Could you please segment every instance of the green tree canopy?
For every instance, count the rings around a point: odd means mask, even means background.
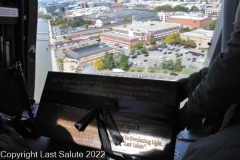
[[[140,49],[141,53],[143,54],[147,52],[147,49],[144,47]]]
[[[154,12],[162,12],[160,11],[167,12],[173,12],[176,11],[174,12],[178,11],[187,12],[190,10],[188,8],[180,5],[178,5],[173,8],[169,5],[162,5],[164,6],[159,6],[154,9]]]
[[[154,9],[154,12],[161,12],[162,11],[167,12],[171,12],[173,10],[171,6],[169,5],[162,5],[164,6],[159,6]]]
[[[103,67],[105,69],[112,69],[114,67],[114,63],[113,54],[111,53],[105,52],[105,54],[102,59]]]
[[[178,72],[182,71],[183,68],[182,61],[179,57],[178,60],[177,58],[174,64],[173,71]]]
[[[176,59],[175,63],[173,60],[166,61],[164,57],[162,64],[161,62],[161,65],[162,69],[167,69],[171,71],[178,72],[183,71],[181,70],[185,67],[182,65],[182,60],[180,59]]]
[[[214,30],[216,25],[217,20],[214,20],[211,24],[203,28],[205,29]]]
[[[190,27],[184,27],[182,31],[183,32],[190,32],[191,31]]]
[[[141,49],[143,47],[143,43],[141,42],[137,42],[133,47],[137,49]]]
[[[178,5],[174,7],[173,10],[173,11],[177,11],[188,12],[190,10],[188,8],[180,5]]]
[[[163,62],[161,64],[162,69],[167,69],[167,62],[165,58],[163,58]]]
[[[170,60],[166,62],[167,69],[172,71],[174,68],[175,67],[174,64],[173,60]]]
[[[156,43],[156,39],[152,37],[151,37],[149,41],[151,45],[152,44],[155,44]]]
[[[130,51],[130,55],[131,55],[135,54],[135,50],[136,51],[133,47]]]
[[[129,69],[128,62],[128,58],[125,54],[121,54],[120,57],[120,68],[122,68],[124,70],[128,70]]]
[[[190,10],[190,11],[195,12],[199,11],[199,8],[195,6],[192,6]]]

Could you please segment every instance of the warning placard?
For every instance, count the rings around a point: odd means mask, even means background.
[[[18,17],[18,9],[16,8],[12,8],[0,7],[0,17]]]

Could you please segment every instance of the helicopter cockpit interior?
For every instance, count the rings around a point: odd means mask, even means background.
[[[12,126],[23,136],[26,142],[33,151],[52,151],[56,150],[81,151],[99,151],[96,149],[79,146],[75,144],[71,144],[42,136],[32,132],[35,124],[35,118],[39,103],[34,100],[34,96],[36,68],[36,54],[41,54],[36,52],[36,39],[38,15],[37,11],[38,7],[38,0],[0,0],[0,80],[0,115],[5,119],[11,122]],[[233,24],[239,0],[223,0],[222,5],[212,39],[210,46],[207,52],[206,62],[204,63],[205,67],[209,66],[218,54],[225,50],[227,41],[229,40],[233,31]],[[189,145],[201,138],[209,136],[201,130],[200,122],[189,131],[185,130],[179,133],[176,138],[175,148],[173,151],[173,155],[174,159],[179,160],[182,158]],[[126,159],[138,159],[138,157],[123,157]]]

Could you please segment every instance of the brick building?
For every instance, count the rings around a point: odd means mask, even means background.
[[[120,46],[124,47],[128,49],[131,49],[135,43],[137,43],[139,41],[138,38],[134,37],[131,37],[127,35],[123,35],[118,33],[110,32],[108,32],[100,34],[101,43],[102,42],[114,44],[118,44]]]
[[[128,49],[131,49],[134,44],[138,42],[149,43],[150,38],[154,38],[157,40],[161,40],[165,39],[168,35],[175,33],[180,33],[182,29],[182,25],[178,24],[167,23],[163,23],[155,21],[150,21],[152,22],[133,22],[132,25],[125,25],[117,27],[114,27],[112,32],[108,32],[100,34],[100,38],[102,42],[111,43],[115,43]]]
[[[203,28],[207,26],[212,23],[212,18],[204,17],[198,17],[182,16],[172,16],[168,18],[167,17],[167,22],[170,23],[176,23],[181,24],[185,27],[198,28]]]

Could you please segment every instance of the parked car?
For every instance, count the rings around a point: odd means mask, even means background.
[[[172,74],[174,76],[178,76],[178,74],[174,73],[170,73],[170,77]]]

